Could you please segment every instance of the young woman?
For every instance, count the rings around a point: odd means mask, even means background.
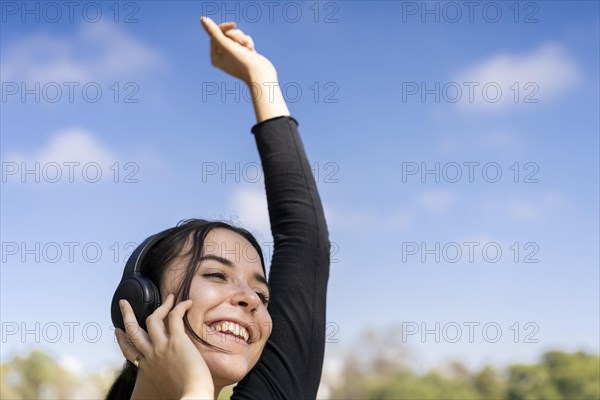
[[[128,362],[107,395],[107,399],[185,398],[215,399],[224,386],[236,383],[232,399],[296,399],[315,398],[320,381],[325,343],[325,313],[327,282],[329,275],[329,246],[328,231],[318,191],[297,129],[298,123],[290,114],[278,86],[272,87],[277,80],[277,71],[268,59],[256,52],[252,38],[236,28],[235,22],[216,23],[204,16],[200,21],[210,37],[210,52],[212,65],[245,82],[251,91],[257,122],[252,128],[263,168],[274,247],[268,283],[261,249],[254,237],[247,231],[218,221],[189,220],[146,241],[140,273],[155,283],[163,303],[144,321],[139,321],[127,299],[119,301],[124,331],[116,329],[119,346]]]

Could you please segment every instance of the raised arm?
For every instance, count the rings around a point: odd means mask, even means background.
[[[251,38],[227,24],[221,24],[221,29],[209,20],[202,22],[211,36],[211,57],[213,64],[247,83],[252,93],[257,123],[252,129],[263,167],[274,248],[269,276],[271,295],[269,310],[273,323],[273,330],[258,364],[235,388],[232,399],[286,399],[315,398],[320,380],[325,346],[326,294],[329,271],[329,245],[328,232],[321,202],[305,151],[298,132],[298,123],[290,115],[279,87],[275,85],[277,78],[276,70],[270,61],[256,52]],[[226,37],[234,39],[237,43],[222,39]]]
[[[329,248],[328,233],[321,203],[305,152],[297,130],[297,123],[293,118],[284,116],[262,122],[252,128],[263,166],[272,232],[274,239],[274,249],[269,276],[271,291],[271,302],[269,309],[273,323],[273,330],[259,364],[235,387],[233,399],[315,399],[320,380],[325,345],[326,303],[326,292],[329,273]]]

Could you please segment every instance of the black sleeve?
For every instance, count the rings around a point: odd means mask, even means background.
[[[261,357],[255,368],[235,386],[231,399],[251,399],[256,400],[279,399],[315,399],[320,382],[325,346],[326,302],[327,283],[329,276],[329,237],[322,205],[303,145],[298,132],[298,123],[293,117],[281,116],[258,123],[252,128],[263,167],[270,221],[274,244],[269,280],[271,295],[269,310],[273,323],[272,332]]]

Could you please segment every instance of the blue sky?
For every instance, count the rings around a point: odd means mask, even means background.
[[[329,342],[326,356],[332,361],[358,341],[362,329],[382,330],[392,326],[419,327],[417,334],[406,336],[406,347],[414,352],[413,365],[424,368],[455,357],[473,365],[534,360],[546,349],[599,351],[599,75],[599,5],[593,1],[478,2],[471,14],[462,2],[341,1],[337,2],[278,2],[271,19],[263,2],[228,2],[227,20],[237,19],[239,28],[253,37],[257,50],[273,61],[314,169],[334,245],[328,299]],[[204,11],[218,23],[223,22],[224,2],[121,2],[116,23],[113,3],[93,3],[86,12],[76,8],[70,22],[66,8],[58,18],[52,9],[22,15],[22,3],[2,10],[1,45],[2,266],[1,271],[2,361],[33,346],[42,347],[72,366],[119,365],[121,356],[110,329],[109,304],[132,244],[187,217],[228,218],[255,231],[267,255],[271,240],[262,179],[255,179],[258,154],[250,130],[256,119],[241,83],[209,65],[208,38],[197,21]],[[421,327],[434,331],[439,322],[440,343],[430,334],[421,339]],[[462,327],[462,338],[453,343],[456,325]],[[470,323],[475,324],[473,342],[468,337]],[[496,326],[503,332],[494,343]],[[95,23],[94,9],[102,13]]]

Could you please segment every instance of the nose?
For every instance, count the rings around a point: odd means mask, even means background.
[[[240,286],[231,298],[231,301],[233,305],[242,307],[246,309],[251,312],[253,312],[257,310],[261,302],[261,301],[257,293],[251,288],[247,286]]]

